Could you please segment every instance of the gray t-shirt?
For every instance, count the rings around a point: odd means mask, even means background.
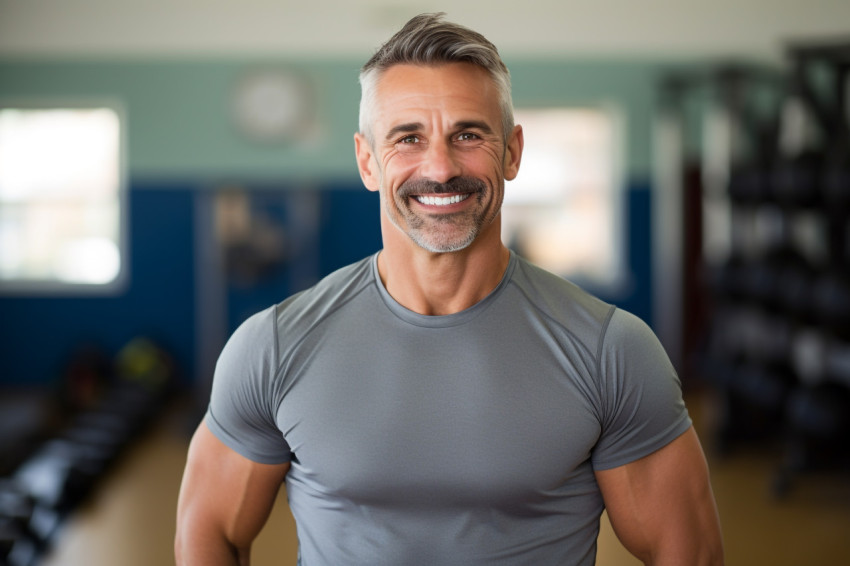
[[[253,316],[236,331],[218,359],[207,423],[213,433],[232,449],[257,463],[292,463],[286,482],[290,506],[297,525],[302,566],[387,565],[593,565],[603,503],[593,471],[625,465],[666,445],[691,426],[677,376],[656,337],[643,322],[512,254],[502,282],[486,298],[467,310],[447,316],[423,316],[406,309],[391,298],[378,278],[376,255],[335,272],[310,289]]]

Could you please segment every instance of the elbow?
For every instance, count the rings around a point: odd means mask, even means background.
[[[652,564],[656,566],[675,566],[685,564],[696,566],[724,566],[725,562],[723,547],[721,541],[717,540],[704,540],[701,544],[695,545],[684,552],[675,552],[665,555],[673,559],[662,559],[655,561],[646,562],[646,564]]]
[[[700,564],[704,564],[706,566],[725,566],[725,558],[722,540],[719,538],[705,550],[704,556]]]
[[[690,561],[686,563],[691,564],[697,566],[724,566],[725,562],[723,548],[719,546],[717,547],[707,548],[696,556]]]

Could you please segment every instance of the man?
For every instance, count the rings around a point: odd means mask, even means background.
[[[500,241],[500,212],[505,181],[517,176],[523,147],[522,127],[513,124],[509,75],[494,46],[476,32],[442,21],[440,14],[414,17],[363,68],[360,132],[354,136],[357,162],[365,187],[381,194],[382,252],[330,275],[316,286],[252,317],[229,339],[217,366],[210,408],[191,443],[179,504],[176,550],[179,565],[248,564],[251,543],[264,524],[282,481],[297,525],[301,566],[380,565],[593,565],[601,513],[605,507],[623,545],[649,565],[722,564],[720,530],[704,457],[681,397],[678,379],[654,336],[642,322],[515,256]]]

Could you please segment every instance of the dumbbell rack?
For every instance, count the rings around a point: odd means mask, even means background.
[[[0,478],[0,566],[36,566],[51,546],[62,524],[89,496],[112,466],[132,443],[148,426],[161,409],[170,389],[173,379],[170,358],[148,341],[136,340],[129,343],[118,356],[124,371],[119,371],[102,395],[94,404],[76,412],[53,434],[40,444],[6,477]]]
[[[725,211],[728,227],[725,253],[705,253],[706,292],[711,314],[700,364],[702,377],[718,392],[723,408],[715,440],[721,450],[747,442],[776,440],[782,453],[772,487],[776,495],[786,494],[796,474],[819,463],[846,464],[850,456],[846,439],[850,429],[850,175],[850,128],[848,124],[847,83],[850,66],[850,43],[793,46],[788,51],[790,69],[782,81],[774,120],[758,122],[746,106],[753,84],[740,75],[721,87],[730,128],[743,138],[746,150],[733,155],[720,190],[704,191],[704,208]]]

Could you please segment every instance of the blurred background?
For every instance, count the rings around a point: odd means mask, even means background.
[[[517,119],[524,127],[527,145],[520,176],[507,185],[503,236],[517,252],[645,319],[658,334],[682,377],[688,403],[709,456],[730,565],[843,563],[850,560],[850,230],[850,103],[850,4],[840,0],[754,0],[709,2],[653,0],[630,4],[603,0],[450,3],[426,0],[369,0],[332,2],[152,0],[142,3],[95,0],[0,0],[0,565],[170,565],[176,499],[189,436],[203,415],[218,351],[241,321],[336,269],[381,249],[377,196],[362,189],[353,156],[359,97],[358,70],[380,44],[417,12],[440,11],[492,39],[511,70]],[[295,564],[294,532],[283,495],[254,552],[257,564]],[[603,521],[599,565],[634,564]]]

